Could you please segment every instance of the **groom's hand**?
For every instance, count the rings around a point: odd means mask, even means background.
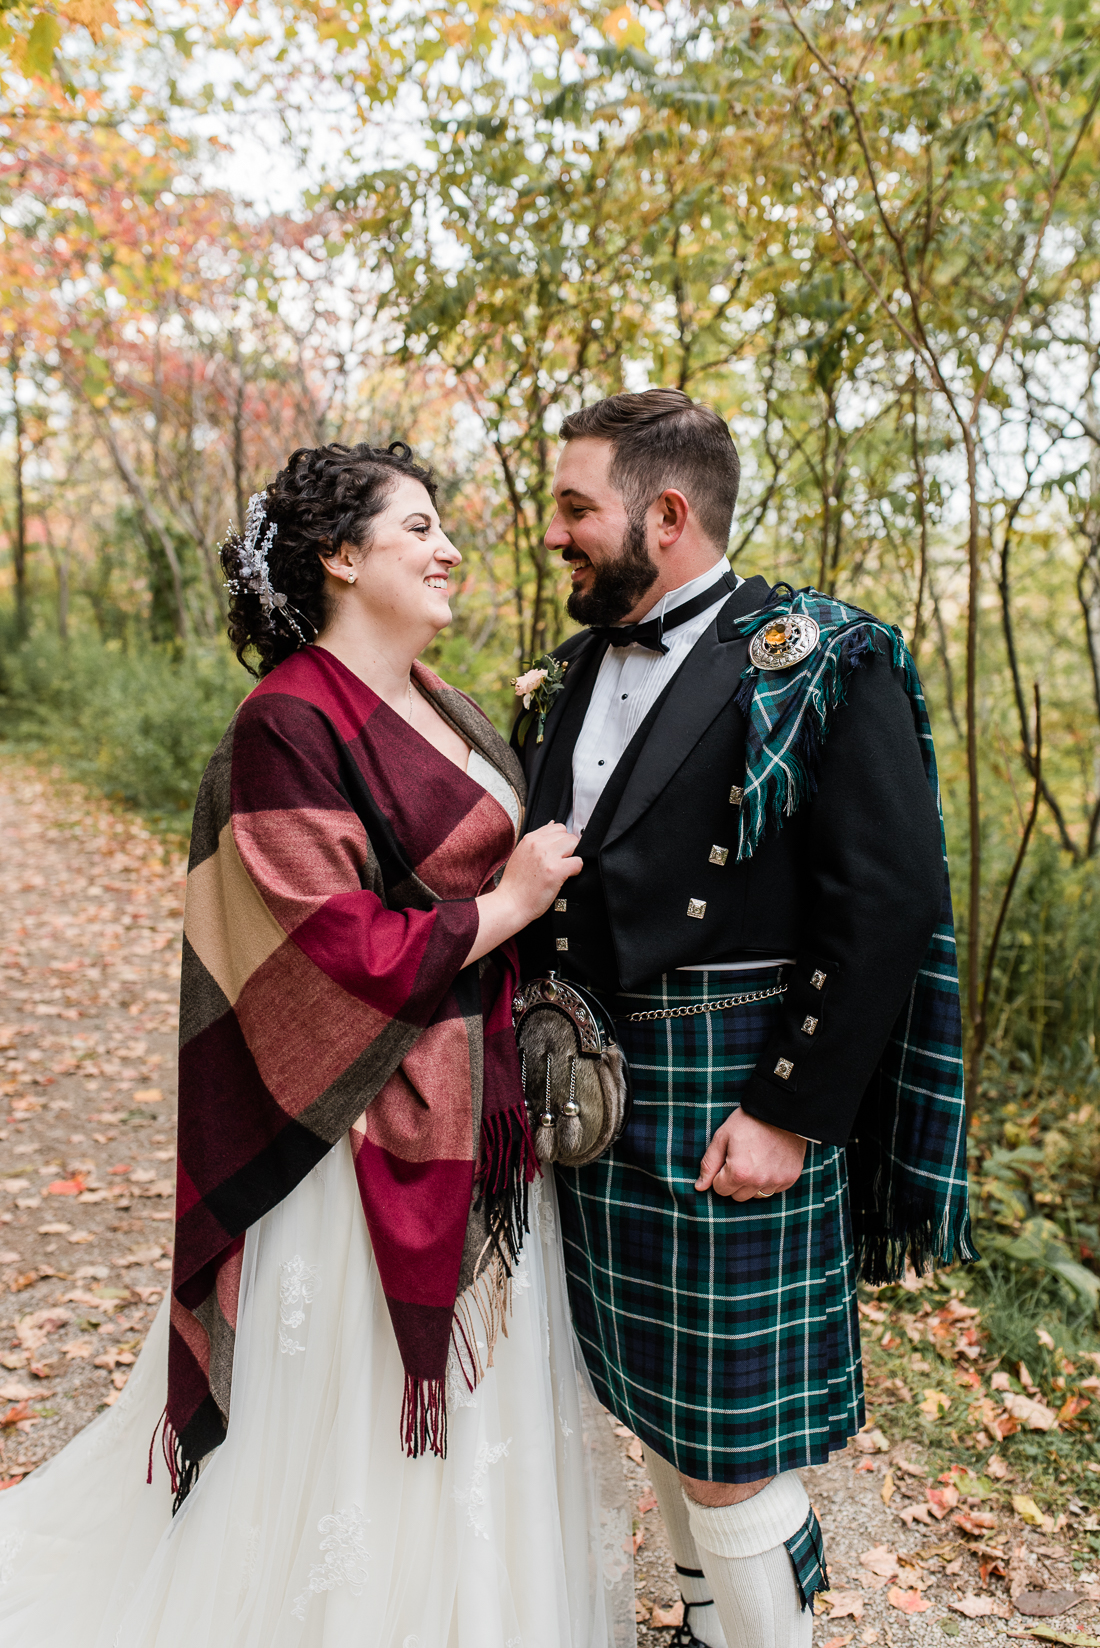
[[[791,1187],[801,1175],[807,1141],[798,1135],[758,1120],[738,1109],[717,1129],[704,1155],[695,1189],[702,1193],[709,1189],[740,1202],[757,1197],[767,1197]]]

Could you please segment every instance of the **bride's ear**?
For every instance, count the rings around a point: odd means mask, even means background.
[[[319,552],[319,558],[326,573],[334,582],[353,586],[357,579],[357,570],[349,552],[349,546],[345,543],[337,551]]]

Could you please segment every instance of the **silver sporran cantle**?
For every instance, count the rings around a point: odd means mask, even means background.
[[[630,1080],[627,1062],[616,1042],[610,1017],[590,992],[551,973],[518,989],[513,999],[513,1022],[520,1054],[523,1084],[539,1161],[579,1167],[598,1159],[616,1140],[624,1128],[630,1110]]]

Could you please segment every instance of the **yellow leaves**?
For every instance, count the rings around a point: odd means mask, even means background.
[[[932,1420],[936,1420],[951,1407],[951,1397],[943,1392],[936,1389],[926,1388],[919,1404],[920,1411]]]
[[[103,25],[118,27],[118,18],[113,0],[65,0],[54,7],[56,14],[69,23],[86,28],[96,43],[101,42]]]
[[[624,5],[609,13],[604,20],[602,30],[606,37],[619,48],[635,47],[644,48],[646,39],[644,27],[634,14],[629,6]]]
[[[1039,1527],[1050,1533],[1054,1528],[1054,1519],[1043,1513],[1033,1497],[1023,1494],[1013,1494],[1012,1499],[1013,1508],[1023,1521],[1030,1526]]]
[[[885,1473],[883,1482],[880,1491],[880,1496],[883,1504],[888,1506],[895,1491],[895,1484],[892,1470],[887,1469]]]

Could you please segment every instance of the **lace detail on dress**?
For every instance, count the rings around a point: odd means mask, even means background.
[[[554,1208],[550,1201],[540,1200],[537,1211],[539,1230],[542,1241],[548,1244],[556,1241],[556,1224]]]
[[[511,1444],[511,1438],[491,1448],[483,1443],[478,1449],[469,1486],[465,1489],[454,1488],[454,1499],[460,1506],[465,1508],[467,1525],[481,1537],[488,1539],[487,1517],[485,1511],[487,1499],[486,1482],[489,1468],[507,1455]]]
[[[246,1591],[254,1578],[259,1564],[260,1552],[261,1528],[255,1525],[237,1524],[243,1536],[243,1550],[240,1575],[240,1585],[242,1594]]]
[[[6,1534],[0,1538],[0,1589],[4,1588],[14,1577],[15,1560],[24,1542],[25,1534],[21,1530]]]
[[[368,1556],[364,1540],[363,1512],[357,1504],[345,1510],[321,1517],[317,1530],[323,1535],[319,1549],[325,1554],[322,1562],[311,1567],[307,1586],[294,1601],[291,1612],[294,1617],[303,1621],[311,1595],[333,1590],[346,1583],[354,1596],[360,1595],[367,1579]]]
[[[302,1304],[311,1304],[321,1285],[316,1271],[306,1265],[299,1254],[280,1266],[280,1303],[279,1348],[281,1353],[292,1355],[305,1350],[305,1345],[298,1342],[292,1331],[302,1326],[307,1317]]]

